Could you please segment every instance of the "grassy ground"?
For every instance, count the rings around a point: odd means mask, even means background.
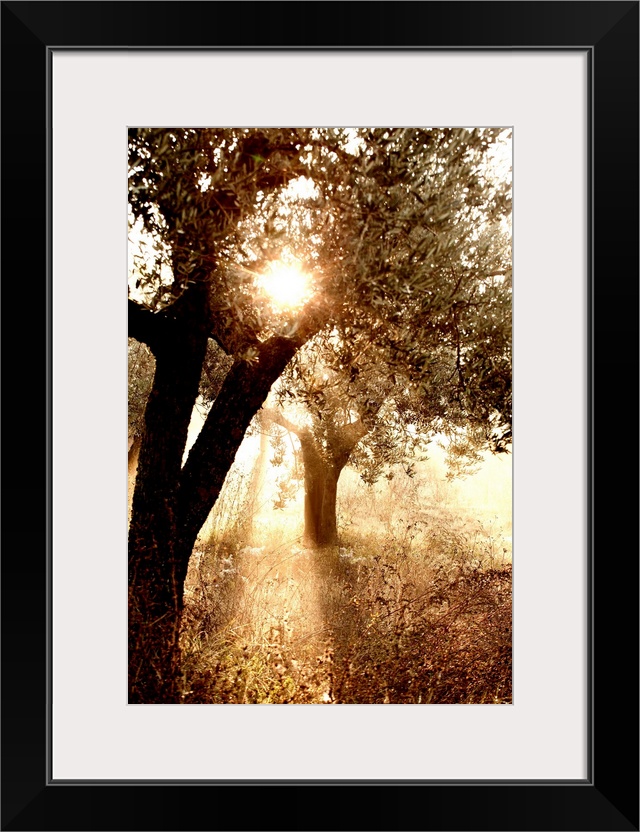
[[[226,512],[235,522],[209,526],[209,539],[199,541],[187,578],[182,638],[184,703],[509,703],[511,699],[511,554],[503,534],[451,508],[444,498],[425,501],[424,488],[404,478],[378,496],[369,490],[347,491],[340,509],[341,545],[316,551],[301,546],[298,506],[287,517],[277,511],[274,516],[290,522],[258,524],[254,507],[227,494]]]

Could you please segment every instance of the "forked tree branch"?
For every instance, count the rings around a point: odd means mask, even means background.
[[[128,301],[128,335],[145,344],[155,353],[164,335],[165,323],[161,317],[155,313],[129,298]]]

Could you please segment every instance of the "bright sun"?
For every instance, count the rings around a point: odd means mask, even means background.
[[[267,292],[274,304],[282,308],[292,309],[302,305],[308,300],[311,294],[311,280],[309,275],[303,271],[299,265],[285,263],[281,261],[270,263],[267,269],[258,279],[259,285]]]

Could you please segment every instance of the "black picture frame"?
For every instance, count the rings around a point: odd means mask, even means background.
[[[12,324],[5,342],[5,514],[2,565],[2,830],[386,829],[391,830],[638,830],[638,591],[637,481],[638,281],[638,2],[256,2],[80,2],[2,2],[2,196],[4,309]],[[49,780],[50,635],[48,586],[51,534],[51,388],[49,164],[50,107],[49,66],[53,48],[238,48],[438,49],[586,50],[590,63],[590,133],[589,392],[590,401],[589,518],[589,772],[586,781],[392,781],[313,781],[207,783],[163,782],[58,783]],[[191,24],[196,5],[199,25]]]

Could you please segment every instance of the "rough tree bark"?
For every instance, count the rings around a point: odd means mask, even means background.
[[[296,435],[300,441],[304,468],[305,495],[304,502],[304,529],[303,538],[306,545],[320,547],[335,545],[338,541],[337,520],[337,491],[339,478],[355,446],[369,431],[361,419],[347,424],[326,424],[320,439],[310,427],[301,427],[293,423],[278,411],[268,410],[269,414],[273,420]]]
[[[191,552],[201,527],[214,504],[251,420],[265,400],[270,389],[298,348],[323,324],[321,318],[311,313],[298,328],[294,338],[274,337],[265,342],[256,342],[257,359],[252,361],[236,360],[228,374],[184,466],[182,462],[192,410],[197,397],[201,372],[211,325],[205,288],[196,284],[167,313],[152,314],[130,301],[129,308],[130,335],[147,343],[156,356],[155,378],[145,413],[145,429],[140,452],[129,533],[129,702],[134,703],[179,702],[179,636],[184,584]]]
[[[183,469],[178,495],[178,534],[177,541],[183,580],[185,576],[189,558],[198,533],[214,504],[251,420],[265,401],[270,389],[298,348],[295,341],[282,337],[273,337],[258,347],[259,357],[257,362],[235,361],[210,411]]]
[[[172,311],[172,317],[158,316],[136,318],[141,310],[130,307],[130,334],[145,340],[156,356],[154,381],[145,412],[145,428],[140,451],[129,531],[129,701],[133,703],[175,701],[176,690],[179,620],[182,590],[175,548],[177,527],[176,516],[177,490],[190,418],[197,395],[207,339],[205,295],[194,292]]]

